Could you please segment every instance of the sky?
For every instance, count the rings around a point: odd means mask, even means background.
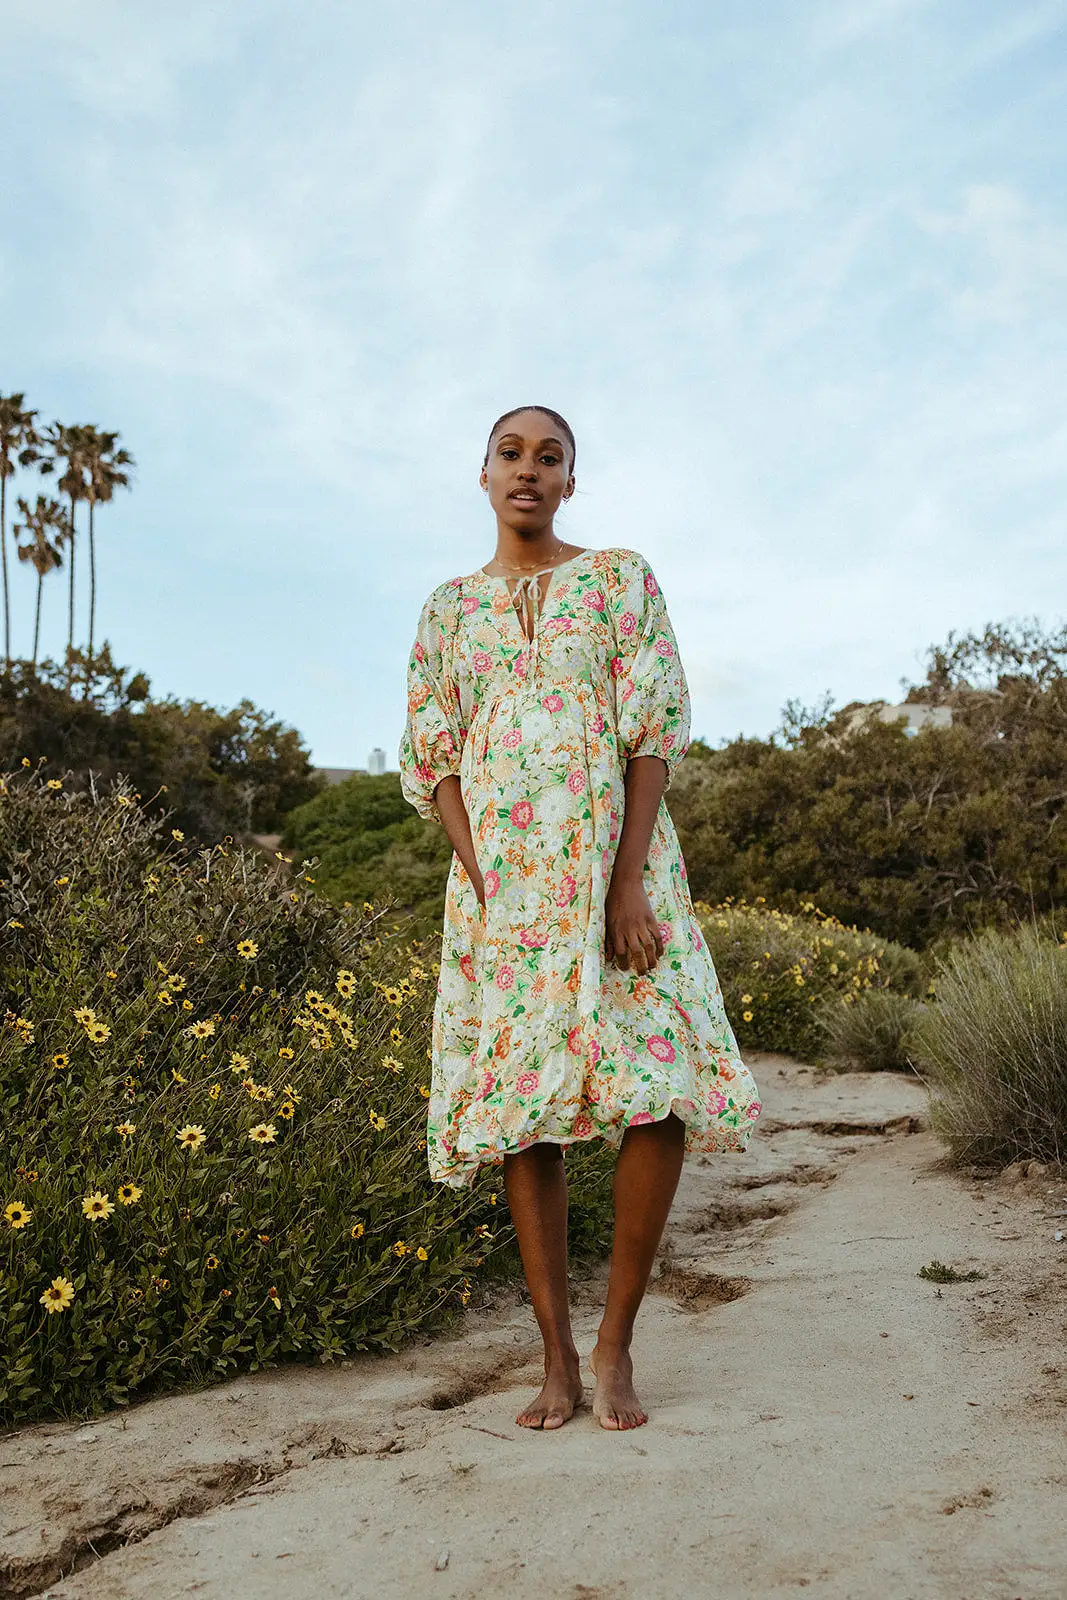
[[[23,391],[42,419],[117,429],[138,463],[132,489],[99,514],[98,634],[160,694],[230,705],[246,697],[301,730],[317,765],[359,767],[379,745],[393,768],[405,710],[405,667],[421,602],[436,585],[491,558],[496,527],[477,480],[490,423],[514,405],[541,402],[563,412],[578,435],[577,492],[555,529],[575,545],[638,549],[662,583],[691,687],[694,738],[768,734],[788,701],[899,699],[902,681],[922,680],[927,647],[996,619],[1063,620],[1067,606],[1067,139],[1067,0],[667,0],[537,4],[244,0],[162,7],[103,0],[5,0],[0,75],[0,392]],[[66,641],[62,575],[44,584],[43,652],[60,654]],[[35,579],[14,563],[15,653],[30,652]]]

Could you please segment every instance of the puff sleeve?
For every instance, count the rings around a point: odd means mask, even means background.
[[[662,758],[667,766],[666,788],[687,750],[690,736],[690,700],[687,682],[663,594],[649,565],[637,551],[621,550],[613,578],[611,605],[616,651],[612,664],[620,754],[626,759],[650,754]]]
[[[459,690],[453,671],[453,618],[456,590],[446,584],[432,594],[422,608],[407,668],[408,713],[398,752],[402,793],[423,819],[442,821],[434,797],[435,786],[446,776],[459,774],[465,736]]]

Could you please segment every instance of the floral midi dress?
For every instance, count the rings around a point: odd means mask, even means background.
[[[644,884],[664,942],[664,953],[644,976],[605,960],[605,900],[623,820],[625,763],[640,754],[664,759],[668,785],[689,741],[689,691],[662,593],[648,562],[633,549],[586,549],[553,569],[541,604],[539,574],[518,580],[530,599],[481,569],[436,587],[423,606],[408,669],[408,717],[399,752],[403,794],[424,818],[440,820],[433,792],[443,776],[458,775],[484,884],[484,910],[459,856],[453,855],[447,886],[442,953],[433,1021],[427,1151],[431,1178],[458,1188],[471,1184],[479,1167],[543,1140],[564,1145],[600,1137],[618,1146],[627,1127],[677,1114],[685,1124],[688,1150],[743,1151],[761,1110],[754,1079],[741,1059],[711,957],[692,907],[680,846],[666,805],[661,799],[644,870]]]

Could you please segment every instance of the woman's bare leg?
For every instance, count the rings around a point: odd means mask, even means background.
[[[539,1394],[515,1419],[523,1427],[557,1429],[571,1416],[582,1395],[579,1360],[571,1329],[568,1288],[567,1227],[567,1190],[561,1146],[541,1143],[504,1159],[505,1188],[533,1306],[544,1343],[546,1380]]]
[[[633,1389],[630,1347],[635,1318],[641,1304],[677,1186],[684,1154],[685,1125],[673,1112],[661,1121],[626,1129],[614,1177],[615,1227],[607,1300],[591,1362],[597,1378],[592,1410],[604,1428],[629,1429],[649,1420]]]

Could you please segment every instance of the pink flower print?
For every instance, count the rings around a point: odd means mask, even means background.
[[[609,839],[612,841],[618,837],[619,831],[619,819],[617,811],[613,808],[610,809],[610,824]]]
[[[752,1120],[756,1120],[760,1115],[762,1108],[761,1102],[757,1101],[751,1102],[746,1111],[746,1115]]]
[[[633,1063],[637,1058],[637,1052],[630,1046],[626,1044],[620,1044],[621,1053],[627,1057]]]
[[[627,702],[634,692],[635,688],[634,680],[628,678],[624,684],[621,696],[621,700],[623,703]]]
[[[440,736],[441,748],[445,754],[453,754],[455,747],[455,743],[452,734],[446,730]]]
[[[668,922],[660,922],[657,927],[665,945],[669,945],[673,938],[673,930],[672,925]]]
[[[503,746],[508,749],[513,749],[522,743],[522,734],[520,729],[516,728],[511,728],[503,736],[501,741]]]
[[[570,874],[566,874],[563,879],[555,899],[555,904],[560,907],[564,907],[570,903],[576,893],[577,887],[576,879]]]
[[[659,591],[657,582],[651,571],[646,573],[644,581],[644,587],[647,593],[651,596],[656,596]]]
[[[675,738],[674,734],[669,732],[664,734],[661,740],[661,751],[665,753],[671,750],[675,744]]]
[[[625,665],[622,657],[617,655],[611,659],[609,670],[612,677],[617,678],[621,676],[625,670]]]
[[[521,941],[525,948],[544,948],[548,942],[548,934],[542,930],[531,927],[522,930]]]
[[[675,653],[671,642],[665,638],[662,637],[657,640],[655,648],[657,653],[662,657],[668,658],[672,657]]]
[[[694,947],[699,950],[704,948],[704,943],[702,935],[698,927],[694,923],[693,932],[693,937]]]
[[[468,953],[462,956],[458,963],[461,971],[468,981],[473,983],[475,978],[473,959],[471,955]]]
[[[478,610],[480,602],[475,596],[464,596],[462,602],[462,608],[465,615],[469,615]]]
[[[484,891],[486,899],[492,898],[498,893],[500,886],[500,876],[495,870],[491,869],[483,875]]]
[[[612,853],[610,849],[606,848],[602,852],[601,862],[602,864],[602,871],[605,877],[609,876],[612,865]]]
[[[520,652],[515,660],[514,667],[515,675],[520,678],[525,676],[527,664],[527,657],[525,652]]]
[[[484,1071],[478,1094],[475,1098],[484,1100],[492,1093],[495,1085],[495,1075],[489,1068]]]
[[[624,635],[628,636],[632,634],[636,626],[636,616],[631,612],[626,612],[620,619],[619,627]]]
[[[557,693],[551,693],[544,697],[542,701],[543,706],[550,712],[554,713],[562,710],[564,703],[563,698]]]
[[[683,856],[679,853],[679,862],[680,874],[683,880],[687,880],[687,870]]]
[[[726,1098],[721,1091],[715,1090],[709,1090],[707,1098],[707,1108],[709,1112],[716,1114],[720,1113],[726,1108],[727,1102]]]
[[[593,1124],[591,1119],[587,1114],[581,1113],[575,1118],[572,1131],[575,1138],[580,1139],[587,1138],[593,1133]]]
[[[420,664],[424,663],[426,659],[426,652],[424,647],[420,642],[416,642],[413,651],[415,658]]]
[[[491,655],[484,651],[477,651],[473,654],[472,663],[476,672],[482,674],[490,670],[492,663]]]
[[[603,714],[598,711],[591,724],[592,731],[596,734],[604,733],[606,723]]]
[[[580,1025],[576,1025],[568,1032],[567,1039],[567,1045],[568,1049],[572,1054],[577,1055],[581,1054],[582,1032]]]
[[[594,1038],[590,1040],[588,1048],[588,1058],[589,1062],[594,1064],[598,1061],[601,1054],[601,1047],[599,1041]]]
[[[569,774],[566,781],[568,788],[572,794],[576,796],[580,794],[585,790],[586,784],[586,778],[585,773],[578,769],[574,769]]]
[[[514,987],[515,979],[514,969],[508,963],[503,963],[498,967],[495,977],[495,981],[498,988],[503,991],[508,991]]]
[[[629,1120],[629,1126],[635,1126],[653,1123],[654,1119],[650,1111],[640,1111],[632,1116]]]
[[[534,1093],[539,1085],[539,1073],[532,1071],[528,1071],[519,1075],[516,1086],[518,1092],[525,1095]]]
[[[604,596],[600,590],[587,591],[583,598],[583,602],[586,607],[598,612],[603,612],[605,605],[605,601]]]
[[[676,1010],[680,1016],[684,1019],[687,1024],[692,1025],[692,1019],[690,1013],[683,1007],[679,1001],[675,999],[673,1003]]]
[[[525,829],[529,826],[533,819],[533,810],[532,803],[528,800],[521,800],[512,805],[509,812],[510,821],[518,828]]]
[[[669,1065],[676,1059],[676,1053],[674,1047],[666,1038],[660,1035],[652,1035],[646,1039],[646,1048],[658,1060]]]
[[[583,1087],[583,1093],[586,1100],[593,1104],[599,1104],[601,1097],[601,1090],[600,1085],[597,1079],[592,1077],[587,1079]]]

